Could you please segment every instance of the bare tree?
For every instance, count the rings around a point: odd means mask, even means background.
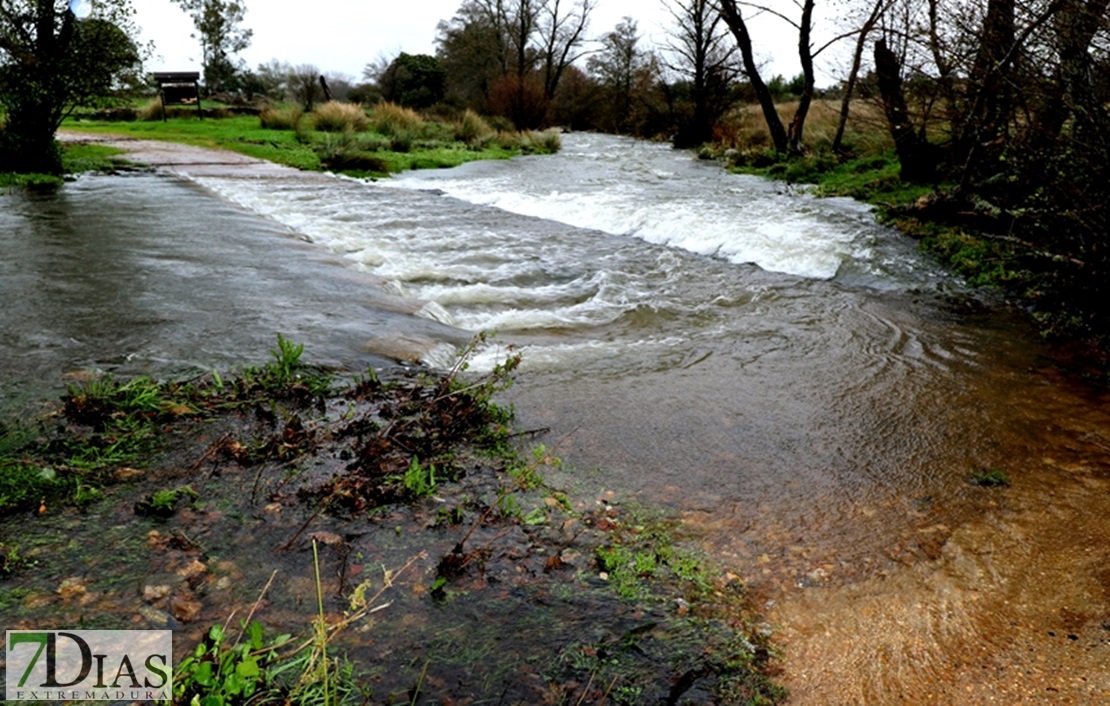
[[[596,6],[598,0],[578,0],[574,3],[567,0],[546,0],[540,12],[539,31],[539,40],[544,76],[544,95],[549,100],[553,99],[566,68],[582,57],[585,53],[582,49],[585,39],[584,34],[588,27],[590,14]]]
[[[877,25],[883,14],[891,4],[891,0],[875,0],[868,15],[859,28],[856,39],[851,66],[845,82],[836,131],[831,147],[834,152],[840,152],[843,147],[843,141],[852,101],[860,72],[868,38]]]
[[[605,127],[615,132],[627,133],[630,129],[633,97],[638,75],[645,67],[645,56],[638,46],[640,39],[637,22],[630,17],[624,17],[618,25],[601,39],[601,49],[589,58],[588,67],[601,86],[606,98]]]
[[[737,46],[728,39],[727,29],[714,0],[663,0],[674,22],[665,48],[672,59],[666,63],[667,68],[688,80],[691,86],[693,113],[688,125],[680,127],[675,138],[676,146],[682,147],[699,145],[712,139],[712,127],[728,107],[730,85],[737,74]]]
[[[303,64],[289,68],[287,76],[287,84],[290,94],[303,105],[306,112],[311,112],[316,104],[323,98],[323,90],[319,81],[320,71],[315,65]]]
[[[497,79],[509,72],[509,57],[503,15],[499,10],[497,0],[470,0],[464,3],[450,20],[440,22],[437,27],[436,54],[447,75],[446,84],[447,101],[469,107],[480,112],[488,112],[492,88]]]
[[[193,20],[196,31],[192,36],[201,42],[205,89],[210,93],[228,89],[241,68],[241,63],[233,57],[250,45],[253,31],[242,26],[246,9],[245,3],[235,0],[174,0]]]

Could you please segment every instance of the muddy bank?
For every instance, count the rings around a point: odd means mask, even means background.
[[[87,381],[30,428],[8,421],[3,429],[4,472],[48,471],[59,481],[7,509],[0,526],[0,613],[9,629],[61,626],[174,630],[179,663],[219,624],[233,630],[248,617],[260,623],[265,636],[310,634],[320,590],[331,635],[328,651],[343,656],[335,671],[369,703],[464,703],[498,699],[513,703],[731,703],[756,697],[772,703],[782,695],[769,681],[768,631],[758,625],[739,577],[712,572],[705,557],[681,548],[672,522],[607,498],[573,498],[545,483],[543,474],[558,461],[543,446],[522,445],[505,412],[490,400],[508,369],[487,378],[367,375],[343,383],[301,366],[288,354],[235,378],[214,376],[177,383]],[[286,696],[294,686],[276,679],[266,687]],[[96,461],[134,443],[135,455]],[[179,694],[183,703],[199,691],[194,683]],[[187,671],[174,677],[189,685]]]
[[[832,556],[826,563],[812,557],[807,568],[788,589],[765,586],[769,619],[776,624],[784,656],[785,680],[796,703],[1096,704],[1110,702],[1110,516],[1105,511],[1110,492],[1110,464],[1092,460],[1091,445],[1101,443],[1100,430],[1090,429],[1091,436],[1075,438],[1061,454],[1037,456],[1032,448],[1023,474],[1008,487],[983,489],[980,517],[952,526],[923,519],[917,537],[893,546],[881,571],[865,578],[845,580],[837,575],[845,570]]]

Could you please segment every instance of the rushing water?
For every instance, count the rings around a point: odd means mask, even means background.
[[[562,480],[679,509],[709,547],[769,597],[769,609],[795,647],[791,687],[812,703],[884,702],[919,688],[945,702],[969,697],[980,644],[1017,651],[1025,642],[990,642],[1020,622],[1042,637],[1029,596],[1053,590],[1087,622],[1069,629],[1088,649],[1088,661],[1073,659],[1075,704],[1110,692],[1110,672],[1082,672],[1110,658],[1110,638],[1100,641],[1102,610],[1110,627],[1110,572],[1097,573],[1109,535],[1110,419],[1100,398],[1054,374],[1028,330],[1001,309],[972,297],[861,205],[847,200],[819,199],[776,183],[733,175],[668,148],[603,136],[567,135],[561,154],[404,175],[384,184],[345,179],[211,176],[86,178],[53,195],[6,195],[0,217],[3,344],[20,355],[4,365],[4,384],[25,391],[27,380],[81,367],[116,369],[211,367],[266,347],[278,331],[305,342],[312,353],[347,367],[409,355],[441,367],[472,331],[495,330],[501,342],[524,348],[525,364],[513,397],[525,426],[550,428],[547,440],[579,470]],[[1041,555],[1056,569],[1094,572],[1065,593],[1058,576],[1030,579],[1023,568]],[[1015,479],[1012,489],[990,492],[967,483],[970,474],[999,468]],[[1082,539],[1041,530],[1091,516]],[[902,641],[860,637],[878,625]],[[495,346],[478,354],[487,365],[504,352]],[[1041,500],[1055,493],[1049,516],[1040,514]],[[1010,560],[993,553],[1008,541]],[[1023,702],[1022,685],[1007,702]]]

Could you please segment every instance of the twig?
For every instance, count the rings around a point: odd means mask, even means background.
[[[224,447],[233,434],[227,433],[209,447],[209,448],[189,470],[189,474],[191,475],[197,472],[203,463],[216,453],[219,450]]]
[[[263,588],[255,602],[253,603],[250,611],[243,624],[249,626],[249,625],[253,616],[257,610],[267,592],[271,586],[277,573],[277,569],[272,573],[267,583]],[[240,631],[233,646],[237,646],[242,636],[242,631]],[[232,614],[234,616],[234,610]],[[230,621],[230,615],[228,620]]]
[[[605,703],[613,689],[620,676],[619,674],[615,675],[613,679],[604,693],[600,702],[599,701],[599,706]]]
[[[588,694],[594,680],[596,676],[596,671],[590,673],[590,678],[587,683],[575,706],[581,706],[581,705]]]

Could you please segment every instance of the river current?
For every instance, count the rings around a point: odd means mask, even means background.
[[[735,175],[662,146],[605,136],[571,134],[560,154],[407,174],[377,184],[345,178],[216,175],[85,177],[54,194],[0,194],[2,338],[6,351],[21,351],[0,372],[9,402],[39,392],[38,383],[80,367],[143,373],[226,366],[247,351],[265,350],[278,332],[305,343],[311,357],[352,369],[404,358],[443,368],[475,331],[496,331],[496,343],[478,352],[477,365],[490,366],[511,345],[524,351],[524,366],[510,397],[525,428],[549,429],[544,440],[574,468],[558,480],[588,492],[670,506],[710,551],[751,583],[786,642],[787,681],[800,703],[988,703],[983,694],[1000,694],[1003,703],[1036,702],[1052,688],[1070,704],[1110,695],[1110,419],[1103,398],[1054,370],[1047,351],[1020,319],[943,273],[898,232],[877,223],[867,207],[846,199],[820,199],[783,184]],[[1014,484],[1001,490],[974,487],[967,479],[988,468],[1004,471]],[[990,687],[978,692],[982,670],[994,670]],[[1075,636],[1053,649],[1055,632]]]

